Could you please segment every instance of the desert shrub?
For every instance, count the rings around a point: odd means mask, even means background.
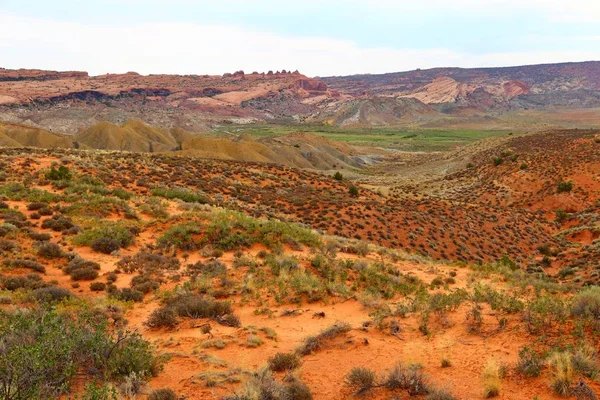
[[[30,211],[36,211],[41,209],[47,207],[47,204],[42,202],[35,202],[27,205],[27,209]]]
[[[196,264],[188,265],[188,271],[191,273],[199,273],[204,276],[209,277],[214,277],[221,276],[226,274],[227,268],[225,264],[219,260],[211,260],[205,263],[198,261]]]
[[[38,246],[37,250],[37,254],[42,257],[50,259],[59,258],[63,256],[62,250],[58,244],[49,242],[43,242]]]
[[[93,227],[85,230],[73,238],[73,244],[83,246],[92,246],[95,241],[99,239],[109,239],[117,244],[120,247],[126,248],[133,243],[134,236],[133,232],[135,227],[129,226],[116,222],[105,222],[103,223],[99,223]],[[110,245],[114,247],[114,243],[112,241]]]
[[[209,318],[227,326],[240,326],[240,321],[233,313],[232,307],[230,301],[219,301],[209,297],[189,294],[180,295],[167,299],[167,306],[172,307],[179,316],[183,317],[187,317],[195,319],[204,318]]]
[[[146,274],[133,277],[130,284],[132,289],[139,291],[146,294],[159,288],[160,285],[157,281],[153,280],[151,276]]]
[[[276,372],[291,371],[300,367],[302,363],[300,357],[295,353],[277,353],[267,361],[270,369]]]
[[[493,160],[493,162],[494,166],[498,166],[502,164],[504,161],[504,159],[500,157],[495,157]]]
[[[83,280],[92,280],[98,278],[98,270],[100,269],[100,265],[95,262],[85,260],[80,257],[74,257],[63,269],[63,271],[71,276],[74,281]]]
[[[98,272],[91,268],[87,267],[85,268],[81,268],[73,271],[70,275],[72,279],[72,280],[76,281],[85,280],[93,280],[97,278],[98,276]]]
[[[210,204],[210,199],[206,196],[199,193],[195,193],[190,190],[186,188],[181,188],[178,187],[174,188],[155,188],[151,190],[151,195],[161,197],[168,199],[178,199],[187,202],[191,202],[205,204]]]
[[[421,367],[413,364],[407,366],[403,366],[399,362],[385,377],[382,385],[391,390],[401,389],[407,391],[411,396],[427,394],[429,392],[427,383],[425,378],[421,371]]]
[[[342,181],[343,180],[343,176],[338,170],[334,175],[334,179],[338,181]]]
[[[177,317],[177,313],[172,308],[168,307],[160,307],[152,312],[145,323],[145,325],[151,328],[167,327],[171,329],[176,327],[178,322]]]
[[[99,237],[101,238],[94,239],[91,244],[91,248],[95,251],[105,254],[111,254],[116,251],[118,251],[121,247],[119,242],[115,239],[107,237]]]
[[[49,218],[44,220],[40,226],[44,229],[51,229],[56,232],[64,232],[69,230],[75,228],[75,226],[70,218],[57,214],[56,214]]]
[[[15,232],[19,229],[17,227],[9,223],[2,223],[4,224],[0,225],[0,237],[4,237],[11,233]]]
[[[68,167],[64,166],[65,165],[60,165],[57,169],[53,165],[45,174],[45,179],[53,181],[67,181],[72,179],[72,175]]]
[[[585,289],[578,293],[573,299],[571,307],[571,313],[573,316],[587,318],[600,319],[600,287],[594,286]]]
[[[119,198],[123,200],[130,200],[133,195],[129,192],[121,188],[114,188],[110,193],[114,196]]]
[[[179,399],[175,392],[172,389],[168,388],[164,388],[160,389],[156,389],[152,391],[148,397],[148,400],[177,400]]]
[[[256,335],[252,334],[248,335],[246,342],[247,347],[254,348],[258,347],[264,343],[263,339]]]
[[[104,291],[106,288],[106,284],[102,282],[92,282],[90,285],[90,290],[98,292],[99,291]]]
[[[48,207],[46,207],[39,209],[37,212],[38,215],[43,216],[50,216],[54,214],[53,210]]]
[[[443,389],[431,389],[430,392],[426,398],[426,400],[458,400],[455,396],[450,393],[447,389],[441,388]]]
[[[283,383],[275,380],[272,375],[270,369],[262,369],[252,375],[245,383],[239,393],[232,396],[225,397],[225,400],[252,400],[256,399],[275,400],[312,400],[312,395],[310,389],[301,381],[297,378],[291,375],[286,377]]]
[[[163,247],[172,246],[176,246],[182,250],[195,250],[199,244],[195,237],[202,232],[199,226],[189,223],[183,224],[173,225],[163,233],[163,235],[158,238],[158,244]]]
[[[375,372],[367,368],[361,367],[353,367],[350,371],[345,377],[344,382],[346,385],[358,394],[363,394],[371,390],[377,386],[377,376]]]
[[[23,268],[32,270],[36,272],[44,273],[46,272],[46,268],[38,262],[33,260],[23,259],[14,259],[12,260],[4,260],[4,265],[10,268]]]
[[[572,361],[573,369],[582,375],[595,380],[598,375],[599,369],[597,359],[598,361],[598,354],[594,347],[589,345],[583,345],[575,350],[572,355]]]
[[[30,297],[39,302],[59,302],[68,299],[72,298],[75,296],[67,289],[55,286],[50,286],[48,287],[42,287],[33,291]]]
[[[110,341],[112,348],[110,355],[103,363],[105,374],[108,378],[115,380],[120,380],[133,374],[144,377],[156,376],[161,367],[160,360],[154,357],[153,352],[153,348],[150,343],[143,339],[140,334],[126,331],[119,331]]]
[[[309,355],[323,348],[327,341],[329,341],[350,331],[352,327],[347,323],[339,322],[324,330],[315,336],[310,336],[304,339],[304,343],[297,348],[296,351],[299,355],[304,356]]]
[[[65,318],[50,312],[33,311],[10,314],[0,312],[0,373],[0,385],[3,399],[12,400],[40,398],[54,398],[60,394],[68,391],[71,378],[75,375],[77,367],[76,358],[80,344],[81,331]]]
[[[46,233],[39,233],[31,231],[32,232],[28,232],[29,237],[34,240],[37,241],[49,241],[52,237],[50,234]]]
[[[348,190],[350,196],[354,197],[358,197],[359,193],[359,191],[357,187],[353,185],[351,185]]]
[[[1,239],[0,240],[0,252],[8,252],[19,251],[20,247],[15,243],[9,240]]]
[[[216,318],[216,321],[220,323],[221,325],[233,327],[239,327],[241,326],[241,322],[239,318],[234,314],[226,314],[226,315]]]
[[[501,376],[501,367],[495,360],[489,360],[484,367],[482,374],[482,378],[484,387],[483,392],[483,398],[490,398],[498,396],[500,394]]]
[[[123,288],[121,289],[116,289],[109,292],[110,297],[114,298],[118,300],[125,301],[142,302],[144,295],[142,292],[133,289],[127,288]]]
[[[40,288],[47,286],[47,285],[42,279],[40,275],[36,274],[29,274],[26,276],[8,276],[0,277],[0,287],[6,290],[13,291],[20,289],[32,290]]]
[[[85,385],[81,400],[119,400],[118,396],[117,391],[113,385],[109,383],[101,382],[90,382]]]
[[[517,363],[517,371],[522,374],[529,377],[536,377],[540,375],[542,370],[544,366],[544,360],[542,356],[529,347],[526,346],[519,350],[519,360]]]
[[[572,181],[564,182],[566,181],[562,181],[558,183],[557,188],[557,192],[560,193],[567,192],[571,192],[571,191],[573,187],[573,183]]]
[[[525,323],[528,330],[531,333],[545,332],[553,326],[564,321],[567,311],[564,302],[560,299],[549,296],[541,296],[536,299],[528,303],[523,313],[522,318]]]
[[[556,394],[565,397],[571,396],[571,385],[573,381],[573,369],[571,355],[569,352],[558,352],[551,355],[549,359],[549,364],[552,369],[552,376],[551,387]]]
[[[174,257],[168,257],[156,254],[141,251],[132,256],[126,256],[117,262],[117,266],[125,272],[130,273],[134,272],[147,273],[156,273],[163,270],[170,270],[172,271],[180,269],[180,263],[178,259]]]

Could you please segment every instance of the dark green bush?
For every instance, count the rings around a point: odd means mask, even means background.
[[[104,291],[106,288],[106,284],[102,282],[92,282],[90,285],[90,290],[93,291]]]
[[[557,192],[560,193],[567,192],[571,192],[573,187],[573,182],[571,181],[566,182],[562,181],[558,183],[557,188]]]
[[[50,170],[46,172],[45,176],[47,180],[56,181],[67,181],[72,179],[72,175],[68,167],[64,166],[65,165],[60,165],[57,169],[53,165]]]
[[[91,248],[95,251],[105,254],[111,254],[116,251],[118,251],[121,247],[119,241],[115,239],[107,237],[99,237],[101,238],[94,239],[91,243]]]

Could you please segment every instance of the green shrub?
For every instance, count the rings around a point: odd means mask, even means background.
[[[192,191],[186,188],[155,188],[151,190],[151,195],[161,197],[168,199],[177,199],[181,200],[185,202],[191,202],[205,204],[210,204],[210,199],[204,195],[197,193],[192,192]]]
[[[540,375],[542,370],[544,366],[544,360],[542,356],[541,356],[528,346],[522,348],[519,352],[519,360],[517,363],[517,371],[522,374],[529,377],[536,377]]]
[[[179,316],[192,318],[194,319],[205,318],[209,318],[217,320],[233,312],[231,303],[227,301],[220,301],[207,297],[196,295],[178,295],[167,300],[167,305],[173,308]]]
[[[600,319],[600,287],[594,286],[583,290],[576,295],[572,301],[571,310],[572,315],[578,317],[597,319]]]
[[[351,185],[348,190],[349,191],[349,195],[353,197],[358,197],[359,193],[359,191],[357,187],[353,185]]]
[[[195,237],[202,232],[199,226],[191,223],[187,223],[183,224],[174,225],[167,229],[158,240],[158,244],[163,247],[172,246],[176,246],[182,250],[196,250],[199,244]]]
[[[338,181],[342,181],[343,180],[343,176],[338,170],[334,175],[334,179]]]
[[[46,179],[53,181],[68,181],[72,179],[72,175],[68,167],[64,166],[65,165],[61,165],[56,169],[53,165],[50,170],[45,173]]]
[[[567,192],[571,192],[573,187],[573,182],[571,181],[566,182],[562,181],[558,183],[557,188],[557,192],[560,193]]]
[[[132,244],[134,239],[134,234],[132,233],[133,227],[127,226],[117,222],[103,222],[95,225],[91,228],[83,231],[72,239],[73,244],[81,246],[91,246],[97,239],[109,239],[113,240],[121,247],[125,248]]]

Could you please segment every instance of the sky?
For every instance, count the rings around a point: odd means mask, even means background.
[[[504,66],[574,61],[600,60],[600,0],[302,0],[212,0],[0,0],[0,67],[87,71],[93,75],[134,71],[139,73],[216,74],[238,71],[298,70],[308,76],[325,76],[391,72],[447,66],[468,67]]]

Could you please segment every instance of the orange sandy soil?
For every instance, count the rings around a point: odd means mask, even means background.
[[[270,307],[272,316],[255,315],[256,306],[236,304],[235,311],[242,321],[242,328],[223,327],[209,320],[185,320],[175,329],[150,329],[143,325],[151,312],[158,307],[158,301],[149,294],[143,303],[136,303],[127,313],[128,327],[137,330],[158,347],[159,352],[172,355],[161,374],[149,381],[152,388],[168,387],[190,399],[218,399],[239,389],[238,383],[221,383],[215,387],[207,387],[206,383],[199,375],[205,372],[225,372],[236,368],[249,373],[265,365],[270,357],[279,352],[292,352],[307,336],[315,335],[338,321],[349,322],[353,330],[330,343],[325,349],[303,358],[303,365],[297,372],[312,391],[315,399],[346,399],[354,396],[344,385],[344,376],[355,366],[368,367],[382,373],[399,362],[420,364],[434,386],[448,388],[458,399],[479,399],[482,395],[481,371],[488,360],[493,359],[507,365],[515,365],[521,347],[534,341],[537,337],[528,335],[516,317],[510,317],[507,327],[501,331],[496,331],[499,316],[484,307],[484,323],[481,335],[469,333],[464,322],[469,304],[464,304],[445,321],[432,320],[433,335],[426,337],[418,329],[418,322],[415,316],[399,320],[402,329],[398,336],[387,335],[373,327],[362,328],[362,323],[370,320],[369,311],[355,300],[342,301],[331,299],[326,303],[304,304],[298,307],[289,305]],[[545,399],[560,398],[550,394],[548,378],[523,378],[511,371],[503,380],[499,399],[530,399],[536,396]],[[468,288],[470,270],[442,264],[421,264],[403,261],[394,264],[402,273],[413,275],[429,283],[435,276],[446,275],[451,271],[457,272],[455,288]],[[75,247],[74,251],[85,259],[98,262],[101,266],[100,281],[104,274],[114,270],[114,265],[122,256],[134,254],[154,239],[154,231],[147,230],[137,237],[135,245],[121,251],[119,256],[101,255],[86,247]],[[71,289],[69,277],[60,270],[60,266],[41,260],[47,265],[46,281],[56,280],[60,286],[69,288],[82,297],[105,296],[104,292],[90,292],[88,283],[83,281],[78,289]],[[262,331],[257,334],[265,340],[259,348],[248,348],[245,343],[248,332],[243,328],[248,326],[273,328],[277,333],[276,340],[267,339]],[[200,346],[209,337],[198,329],[204,323],[211,323],[214,338],[229,342],[224,349],[204,349]],[[374,399],[389,399],[393,394],[384,389],[375,389],[369,396]],[[117,287],[128,287],[132,274],[118,274]],[[298,256],[302,260],[311,257],[306,251],[294,251],[287,249],[285,254]],[[221,365],[212,365],[202,360],[202,356],[213,356],[223,361]],[[24,202],[11,201],[10,205],[29,215]],[[279,316],[283,310],[298,309],[299,316]],[[233,253],[225,253],[220,259],[230,266],[233,259]],[[195,253],[186,260],[190,262],[208,259]],[[482,282],[505,288],[505,283],[487,279]],[[452,367],[440,368],[442,358],[451,360]],[[254,255],[264,247],[255,246],[246,252]],[[379,257],[372,253],[366,258],[373,262]],[[354,255],[339,254],[339,258],[358,258]],[[325,318],[314,317],[316,312],[325,312]],[[53,233],[49,230],[32,228],[37,232]],[[161,289],[173,288],[173,283],[162,285]],[[244,373],[233,375],[243,381]],[[21,274],[18,269],[6,274]]]
[[[243,326],[270,327],[277,331],[277,340],[271,340],[259,331],[264,343],[257,348],[246,347],[247,330],[221,326],[208,320],[183,320],[175,330],[149,329],[143,324],[151,312],[159,306],[159,301],[150,294],[126,312],[129,325],[157,345],[159,351],[172,354],[163,372],[149,382],[152,388],[169,387],[191,399],[218,399],[239,389],[239,383],[224,383],[209,388],[198,374],[209,371],[222,372],[237,368],[249,372],[265,365],[270,355],[295,349],[305,337],[316,334],[337,321],[349,322],[353,329],[317,353],[304,357],[299,374],[312,391],[315,399],[345,399],[353,396],[343,384],[345,374],[356,366],[370,367],[380,373],[400,362],[421,364],[432,385],[448,388],[458,399],[478,399],[482,397],[481,371],[488,360],[493,359],[514,367],[520,347],[537,341],[539,336],[529,335],[517,316],[508,316],[508,325],[502,330],[496,331],[500,317],[484,305],[484,325],[482,334],[469,334],[465,319],[469,306],[466,302],[456,311],[449,313],[447,321],[437,321],[432,315],[430,336],[426,337],[418,329],[418,315],[398,320],[402,329],[396,338],[373,327],[361,328],[371,312],[355,300],[342,301],[330,297],[326,303],[274,306],[274,299],[262,299],[273,312],[271,317],[255,314],[258,304],[240,304],[240,298],[234,297],[234,309]],[[415,246],[425,243],[447,245],[450,255],[455,249],[452,239],[463,235],[458,243],[472,246],[473,251],[499,255],[497,248],[510,252],[512,244],[522,251],[549,241],[557,229],[536,214],[523,210],[502,209],[486,203],[484,191],[473,191],[469,204],[431,199],[420,202],[394,202],[365,190],[358,199],[347,198],[347,186],[303,171],[269,165],[219,162],[173,158],[151,158],[117,154],[84,156],[82,163],[69,165],[79,173],[91,173],[106,181],[112,176],[111,187],[123,187],[135,194],[147,195],[148,188],[135,184],[137,179],[147,178],[152,182],[169,182],[174,185],[185,185],[190,182],[206,192],[223,196],[223,201],[245,212],[260,216],[266,205],[272,208],[274,216],[294,215],[308,221],[322,211],[334,228],[328,232],[343,231],[348,237],[360,232],[375,232],[372,242],[386,244],[386,238],[396,234],[401,243],[410,242],[403,237],[423,229],[417,236]],[[553,399],[549,385],[549,371],[536,379],[520,377],[510,368],[507,377],[502,380],[500,399]],[[99,262],[101,268],[99,281],[104,281],[104,275],[114,270],[116,262],[123,256],[135,254],[147,244],[153,244],[164,227],[160,223],[147,226],[130,246],[117,256],[97,254],[86,247],[75,247],[73,251],[88,260]],[[457,271],[456,282],[451,288],[469,288],[472,279],[470,270],[438,262],[422,263],[399,261],[392,265],[404,274],[415,276],[428,283],[437,276],[445,277],[452,271]],[[43,280],[56,282],[83,297],[102,297],[105,293],[89,292],[89,282],[81,282],[79,289],[72,289],[70,278],[59,269],[66,261],[39,260],[48,268]],[[11,159],[11,172],[34,173],[60,159],[61,155],[34,154]],[[209,337],[197,327],[211,322],[213,337],[229,341],[224,349],[205,349],[200,346]],[[586,192],[566,194],[590,202],[596,199],[595,180],[579,179]],[[239,279],[244,271],[231,269],[233,254],[227,251],[220,259],[228,266],[228,275]],[[286,255],[296,255],[307,269],[311,254],[286,249]],[[117,287],[128,287],[133,274],[118,274]],[[374,399],[390,399],[393,394],[383,389],[377,389],[371,394]],[[30,216],[26,202],[8,201],[9,205]],[[62,235],[40,228],[34,220],[33,231],[52,233],[52,242],[60,242]],[[223,366],[210,365],[200,356],[212,355],[223,360]],[[496,278],[484,281],[498,289],[507,289],[507,284]],[[295,316],[280,316],[282,310],[297,308],[303,312]],[[207,259],[194,251],[183,264]],[[23,240],[23,253],[33,255],[31,240]],[[570,334],[552,332],[550,338],[569,340]],[[171,216],[181,212],[171,201],[168,209]],[[442,357],[453,362],[450,368],[440,368]],[[262,248],[255,246],[244,252],[254,255]],[[5,274],[25,274],[30,271],[15,269]],[[325,318],[314,318],[314,312],[325,312]],[[107,218],[115,220],[123,217],[112,212]],[[173,288],[173,282],[162,285],[161,290]],[[371,253],[366,259],[373,261],[380,257]],[[357,256],[340,253],[339,258],[352,258]],[[590,241],[586,234],[581,234],[580,241]],[[502,176],[485,183],[496,184]],[[598,383],[590,383],[595,390],[600,389]],[[245,374],[237,374],[237,378],[244,380]],[[492,167],[480,166],[482,172]],[[141,213],[143,223],[149,218]],[[539,261],[539,254],[531,258]],[[114,181],[116,169],[120,172]],[[365,223],[362,229],[356,223]]]

